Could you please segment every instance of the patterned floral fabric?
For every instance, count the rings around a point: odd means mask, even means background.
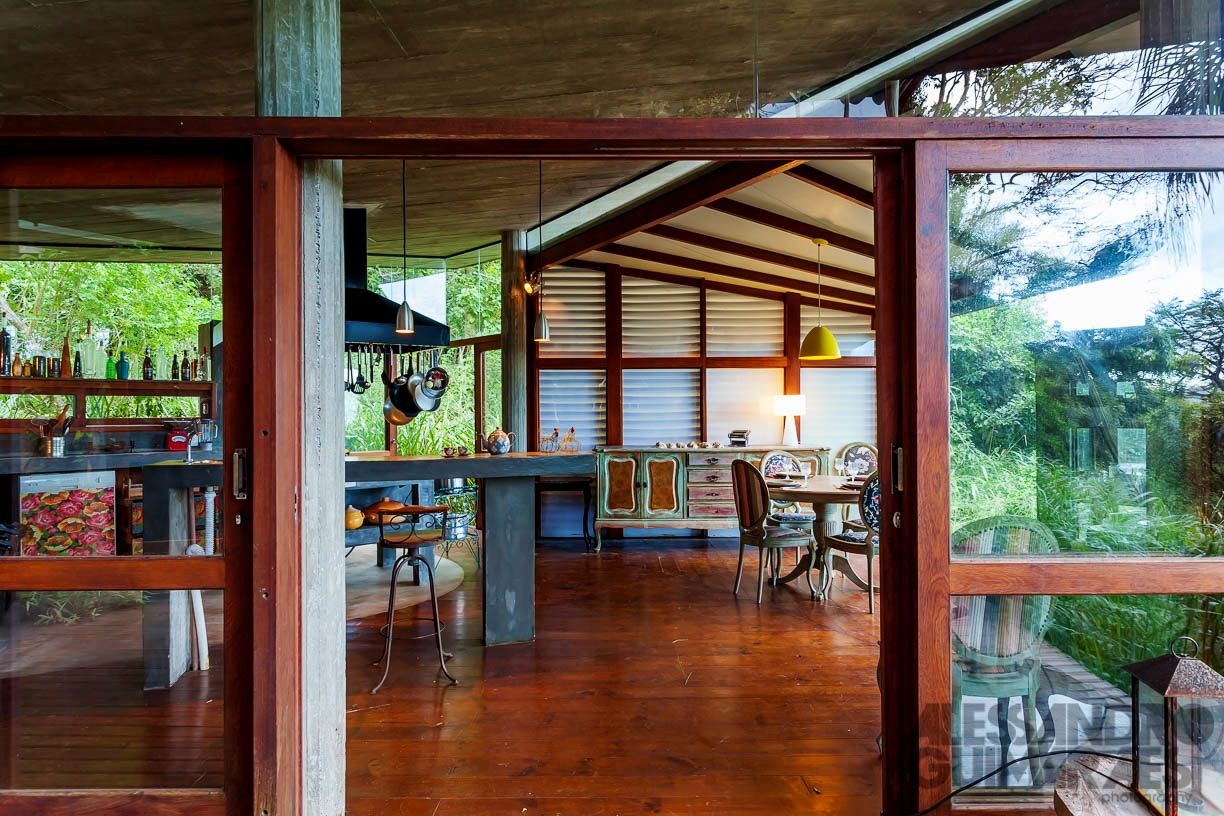
[[[873,473],[864,485],[860,511],[864,524],[878,534],[880,527],[880,491],[878,474]]]
[[[776,453],[768,456],[762,463],[761,472],[768,478],[784,474],[789,475],[801,475],[798,461],[793,456]]]
[[[842,451],[841,458],[845,474],[849,476],[864,476],[878,469],[878,459],[876,453],[866,445],[853,445]]]
[[[21,498],[21,544],[23,556],[77,556],[114,555],[116,551],[115,524],[115,492],[113,487],[24,494]]]

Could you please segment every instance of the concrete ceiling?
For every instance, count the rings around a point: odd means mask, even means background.
[[[343,112],[358,116],[666,117],[740,115],[752,104],[754,5],[750,0],[564,0],[440,2],[397,0],[342,0]],[[0,0],[0,26],[7,44],[0,52],[0,112],[61,114],[252,114],[254,110],[252,3],[241,0]],[[778,102],[856,70],[990,4],[984,0],[771,0],[760,3],[759,50],[761,101]],[[446,255],[494,240],[502,229],[535,224],[536,166],[530,162],[419,162],[410,169],[410,255]],[[350,162],[346,168],[346,200],[371,208],[371,250],[399,252],[399,163]],[[560,213],[645,171],[647,163],[610,161],[599,163],[559,162],[545,168],[545,215]],[[102,234],[151,234],[147,224],[89,222]],[[194,243],[200,235],[162,235],[167,245]],[[72,229],[75,215],[63,211],[55,220]]]

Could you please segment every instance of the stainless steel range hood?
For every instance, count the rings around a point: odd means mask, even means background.
[[[345,208],[343,212],[345,296],[344,312],[345,318],[344,340],[346,344],[367,344],[399,346],[407,351],[449,346],[450,333],[447,325],[414,310],[415,332],[409,336],[394,332],[396,317],[400,304],[367,287],[367,212],[361,208]]]

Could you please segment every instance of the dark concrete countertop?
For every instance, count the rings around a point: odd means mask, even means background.
[[[348,482],[377,481],[390,479],[423,480],[458,478],[506,478],[544,476],[584,475],[593,476],[595,472],[595,455],[591,453],[562,454],[530,452],[495,455],[481,453],[464,457],[367,455],[345,457],[345,477]]]
[[[165,450],[111,453],[70,454],[63,457],[9,456],[0,457],[0,475],[23,475],[88,471],[101,471],[128,468],[139,468],[156,463],[182,461],[185,457],[185,453]],[[207,458],[217,454],[198,450],[194,452],[195,458]]]

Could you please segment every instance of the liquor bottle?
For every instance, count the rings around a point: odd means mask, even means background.
[[[130,373],[130,362],[127,358],[126,351],[121,351],[119,359],[115,367],[116,371],[117,379],[122,380],[128,380]]]
[[[81,354],[79,348],[75,353],[72,372],[72,377],[79,379],[83,378],[83,371]]]
[[[117,368],[116,363],[110,351],[108,351],[106,356],[105,373],[105,379],[110,380],[117,380]]]
[[[59,363],[59,375],[62,379],[71,377],[72,365],[72,360],[70,346],[69,333],[66,332],[63,341]]]
[[[187,351],[185,349],[180,366],[180,377],[181,381],[190,381],[191,377],[191,365]]]
[[[190,368],[191,375],[190,377],[191,381],[199,381],[199,359],[198,355],[191,359]]]
[[[0,376],[10,376],[12,360],[11,353],[11,337],[8,332],[7,327],[0,323]]]
[[[18,377],[23,376],[23,364],[19,351],[18,353],[14,353],[10,367],[11,376]]]
[[[171,357],[172,361],[170,375],[171,380],[179,380],[179,368],[177,356],[172,354]]]
[[[142,375],[144,380],[154,380],[154,366],[151,354],[151,350],[149,346],[146,347],[142,368]]]

